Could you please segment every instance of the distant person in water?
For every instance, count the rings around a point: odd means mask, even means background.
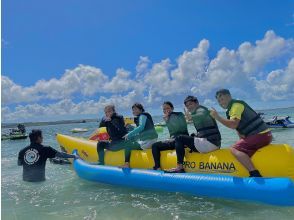
[[[107,105],[104,109],[105,116],[102,119],[100,123],[99,128],[102,127],[106,127],[107,132],[110,136],[110,140],[103,140],[98,142],[97,146],[97,150],[99,158],[99,160],[98,164],[100,165],[104,165],[104,150],[116,151],[123,150],[125,151],[125,164],[129,164],[130,158],[131,150],[136,149],[140,149],[140,145],[135,141],[125,140],[124,136],[127,134],[127,129],[126,129],[124,120],[123,116],[116,113],[115,106],[113,105]]]
[[[78,156],[60,152],[49,146],[42,146],[43,138],[41,130],[33,130],[29,135],[30,141],[30,145],[21,150],[18,155],[18,165],[23,167],[23,181],[34,182],[45,181],[45,168],[47,159],[56,157],[65,158],[73,158],[77,160]]]
[[[266,124],[258,114],[246,103],[244,101],[232,99],[229,89],[222,89],[216,92],[216,98],[219,104],[222,108],[226,109],[226,118],[221,117],[216,111],[215,109],[211,110],[211,116],[221,123],[225,126],[232,129],[236,129],[240,139],[232,146],[231,151],[232,153],[237,159],[249,172],[249,177],[260,177],[262,176],[259,172],[254,166],[250,158],[257,150],[271,143],[272,139],[272,135],[271,132]]]

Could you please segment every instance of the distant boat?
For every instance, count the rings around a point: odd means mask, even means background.
[[[86,132],[89,130],[85,128],[75,128],[71,130],[71,132],[76,133]]]
[[[1,140],[14,140],[25,139],[29,136],[27,134],[23,134],[19,133],[20,134],[15,133],[13,134],[5,134],[1,135]]]
[[[15,128],[9,129],[9,133],[3,134],[1,136],[1,140],[14,140],[25,139],[29,136],[26,134],[26,130],[24,125],[22,124],[18,124],[17,128]]]
[[[290,116],[275,116],[270,120],[266,121],[266,124],[271,128],[294,128],[294,124],[291,120],[290,122]]]

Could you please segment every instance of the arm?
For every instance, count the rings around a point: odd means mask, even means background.
[[[106,124],[104,120],[102,119],[104,118],[102,118],[99,125],[99,128],[104,127],[106,127]]]
[[[18,158],[18,166],[22,166],[23,165],[22,160]]]
[[[238,127],[240,120],[235,118],[231,119],[226,119],[218,115],[215,119],[221,123],[225,126],[232,129],[236,129]]]
[[[69,154],[62,152],[57,152],[55,155],[55,157],[66,158],[71,158],[78,159],[79,157],[77,155]]]
[[[210,113],[210,114],[213,118],[221,123],[225,126],[232,129],[236,129],[238,127],[240,120],[236,118],[228,119],[226,119],[220,116],[214,108],[213,107]]]
[[[139,126],[134,129],[133,131],[129,132],[126,136],[128,139],[133,137],[137,135],[144,130],[147,118],[145,115],[141,115],[139,119]]]
[[[20,153],[18,155],[18,163],[17,161],[18,166],[22,166],[23,164]]]
[[[76,159],[79,158],[77,155],[69,154],[62,152],[60,152],[55,149],[51,147],[44,147],[44,148],[47,158],[52,158],[56,157],[65,158],[72,158]]]

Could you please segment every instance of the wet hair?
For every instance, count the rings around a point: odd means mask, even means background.
[[[115,106],[112,104],[108,104],[110,105],[106,105],[104,108],[105,111],[107,109],[110,108],[114,111],[112,112],[115,112]]]
[[[141,110],[143,112],[145,112],[145,110],[142,104],[138,103],[135,103],[132,107],[132,109],[136,107],[137,108]]]
[[[186,104],[186,103],[190,101],[194,102],[198,104],[199,103],[197,98],[194,96],[187,96],[184,101],[185,106]]]
[[[165,105],[169,105],[173,110],[174,108],[173,104],[169,101],[166,101],[162,104]]]
[[[32,143],[36,143],[39,137],[42,137],[42,131],[38,129],[35,129],[31,131],[29,135],[30,141]]]
[[[215,97],[217,99],[219,95],[231,95],[229,90],[227,89],[221,89],[217,91]]]

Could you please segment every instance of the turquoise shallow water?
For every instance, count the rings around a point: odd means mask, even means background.
[[[8,141],[8,140],[1,143],[2,149],[1,167],[2,174],[1,179],[2,219],[122,219],[201,219],[294,219],[294,207],[278,207],[266,205],[228,200],[205,198],[173,193],[145,191],[95,183],[84,181],[77,177],[72,169],[69,165],[61,165],[51,164],[48,160],[46,172],[47,180],[41,183],[31,183],[23,182],[21,176],[22,172],[22,168],[16,165],[18,152],[29,143],[29,140]],[[43,130],[44,134],[44,144],[49,145],[59,149],[55,139],[55,133],[71,134],[70,130],[75,127],[89,128],[89,132],[75,135],[88,136],[96,127],[98,123],[87,123],[85,124],[78,124],[56,125],[35,127]],[[294,129],[273,129],[274,143],[287,143],[294,146]],[[223,139],[222,146],[227,147],[234,143],[237,138],[235,132],[221,126],[220,127]],[[294,108],[272,110],[264,111],[267,117],[271,117],[276,114],[294,116]],[[159,135],[162,140],[168,135],[166,129]],[[159,122],[161,120],[158,116],[155,121]],[[193,131],[193,127],[189,127],[189,131]],[[29,127],[28,131],[34,127]]]

